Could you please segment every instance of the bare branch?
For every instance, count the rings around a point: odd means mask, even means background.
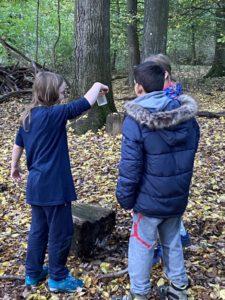
[[[61,33],[61,26],[60,11],[60,0],[58,0],[57,3],[57,8],[58,24],[58,34],[57,39],[53,47],[53,59],[54,69],[56,65],[56,48],[58,43],[60,39]]]
[[[19,50],[15,48],[15,47],[11,45],[3,39],[0,36],[0,42],[7,50],[11,50],[12,51],[23,58],[25,60],[31,63],[33,63],[33,60],[32,60],[24,54]],[[45,68],[41,65],[36,62],[34,62],[36,66],[37,67],[41,69],[45,69],[48,70]]]
[[[121,277],[126,274],[128,273],[128,268],[126,268],[126,269],[118,271],[119,272],[114,272],[102,275],[99,275],[98,278],[99,280],[109,278],[116,278]]]
[[[9,275],[2,275],[4,276],[0,276],[0,280],[24,280],[25,279],[24,276]]]

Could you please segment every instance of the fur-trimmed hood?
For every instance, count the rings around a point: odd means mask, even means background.
[[[126,103],[125,106],[126,113],[140,124],[145,125],[151,129],[162,129],[171,127],[179,124],[195,117],[198,111],[198,106],[196,101],[191,97],[187,95],[182,95],[177,98],[181,104],[181,106],[175,109],[168,111],[163,111],[153,112],[143,107],[132,102]]]

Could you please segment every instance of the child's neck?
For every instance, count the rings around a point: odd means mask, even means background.
[[[143,96],[147,94],[145,91],[140,92],[142,93],[137,93],[136,96],[139,97]]]
[[[174,86],[174,82],[171,80],[166,80],[164,84],[163,90],[164,89],[165,89],[172,86],[173,84]]]

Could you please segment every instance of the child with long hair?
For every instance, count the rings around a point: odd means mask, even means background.
[[[26,271],[25,284],[28,286],[36,286],[49,275],[48,285],[51,292],[74,292],[78,287],[83,285],[82,281],[72,276],[66,267],[67,257],[69,253],[73,231],[73,225],[71,209],[71,201],[77,200],[70,165],[67,141],[66,125],[67,121],[80,115],[89,109],[95,102],[100,92],[104,94],[108,91],[108,87],[100,83],[96,82],[84,96],[77,100],[72,101],[66,104],[60,104],[64,97],[66,85],[64,80],[60,75],[49,72],[41,72],[36,75],[33,87],[33,92],[32,101],[22,116],[21,125],[18,131],[13,148],[11,170],[11,177],[18,182],[21,178],[19,166],[19,161],[24,149],[26,150],[27,167],[29,172],[27,181],[26,196],[27,203],[31,205],[32,218],[28,241],[26,260]],[[47,247],[48,247],[49,267],[43,266]]]

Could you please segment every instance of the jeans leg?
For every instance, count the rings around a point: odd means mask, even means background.
[[[49,228],[49,245],[48,249],[49,255],[49,270],[50,278],[54,280],[61,280],[67,277],[68,273],[68,270],[66,266],[67,259],[69,252],[71,244],[73,233],[73,223],[71,209],[71,203],[50,207],[46,208],[48,216]]]
[[[181,287],[188,284],[188,279],[185,268],[184,261],[182,245],[180,236],[180,232],[181,218],[167,218],[159,225],[158,230],[163,251],[163,257],[165,272],[170,281],[177,287]]]
[[[154,247],[157,237],[157,227],[161,219],[149,218],[144,216],[140,214],[134,214],[132,230],[129,242],[128,259],[128,269],[130,278],[131,288],[131,292],[137,294],[141,295],[145,295],[149,293],[150,289],[150,274],[154,252]]]
[[[32,206],[32,218],[31,225],[28,238],[28,243],[26,259],[26,275],[31,276],[29,277],[35,278],[39,276],[42,270],[46,252],[48,239],[48,228],[47,219],[45,214],[41,206]]]

